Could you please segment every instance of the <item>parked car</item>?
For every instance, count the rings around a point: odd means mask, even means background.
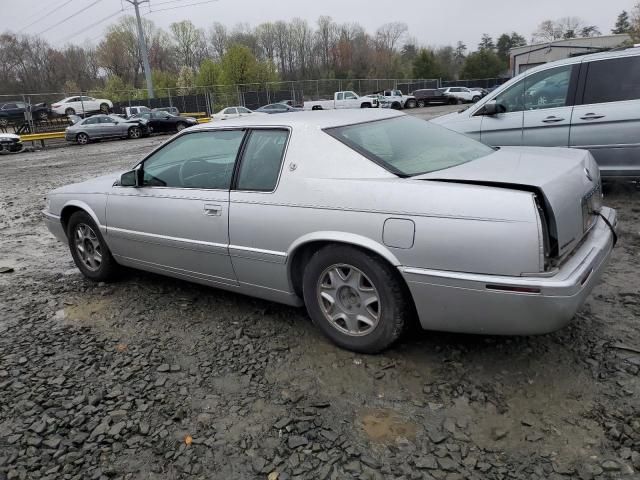
[[[456,98],[461,102],[467,102],[465,103],[475,102],[479,101],[482,97],[480,93],[469,89],[465,87],[448,87],[442,88],[440,90],[451,97]]]
[[[470,89],[471,91],[479,93],[481,96],[482,97],[486,96],[489,92],[487,89],[479,87],[470,87]]]
[[[597,161],[603,176],[610,177],[640,176],[640,47],[573,57],[533,68],[514,78],[465,111],[440,117],[433,121],[454,130],[465,133],[487,144],[497,146],[521,145],[542,146],[555,146],[588,149]]]
[[[301,108],[303,108],[303,104],[300,103],[290,99],[285,99],[275,103],[282,103],[292,107]]]
[[[412,95],[404,95],[401,90],[385,90],[373,93],[379,95],[379,106],[383,108],[403,109],[406,108],[415,108],[417,104],[416,98]]]
[[[99,114],[85,119],[81,119],[76,116],[77,120],[74,124],[66,128],[65,133],[65,140],[83,145],[95,140],[109,138],[128,138],[135,139],[149,134],[146,120],[138,118],[124,119],[116,115],[105,115]]]
[[[68,116],[73,115],[82,115],[90,113],[100,112],[107,115],[113,108],[113,104],[110,100],[104,99],[98,99],[86,96],[75,96],[65,98],[51,105],[53,112],[59,115],[64,115]]]
[[[172,107],[163,107],[153,108],[152,111],[157,112],[164,112],[169,113],[176,116],[180,116],[179,108],[175,107],[171,106]]]
[[[438,89],[419,89],[412,93],[416,99],[417,105],[419,107],[423,107],[427,105],[434,104],[458,104],[458,99],[449,95]]]
[[[324,110],[339,109],[362,108],[374,108],[378,107],[378,97],[361,97],[352,91],[340,91],[334,93],[334,100],[304,101],[304,110]]]
[[[4,154],[21,152],[24,148],[24,146],[19,135],[8,133],[4,133],[0,132],[0,155]]]
[[[11,101],[13,102],[0,103],[0,127],[6,127],[11,122],[21,122],[25,121],[25,113],[31,110],[33,121],[45,121],[49,118],[51,111],[45,103],[30,104],[20,101]]]
[[[232,107],[228,107],[211,116],[211,121],[218,120],[225,120],[235,118],[251,115],[267,115],[263,112],[255,112],[245,107],[241,106],[234,106]]]
[[[339,346],[361,352],[378,352],[396,341],[416,312],[424,329],[489,334],[533,334],[557,330],[571,319],[601,275],[615,242],[616,211],[601,206],[600,180],[596,164],[587,150],[512,148],[495,149],[431,123],[391,110],[375,109],[344,112],[304,112],[293,115],[251,117],[201,125],[185,130],[140,160],[132,169],[54,190],[46,196],[45,220],[51,232],[68,245],[75,263],[87,278],[104,282],[117,273],[119,265],[147,270],[291,305],[305,305],[315,324]]]
[[[281,113],[294,112],[302,111],[304,109],[290,106],[287,104],[279,103],[275,103],[260,107],[260,108],[256,109],[256,112],[271,114]]]
[[[178,132],[188,127],[196,125],[198,121],[192,117],[175,116],[165,112],[143,112],[131,118],[142,118],[147,120],[147,125],[150,133],[173,132]]]

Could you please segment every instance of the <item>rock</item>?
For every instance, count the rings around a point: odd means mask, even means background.
[[[277,471],[273,471],[268,475],[267,480],[278,480],[279,478],[279,474]]]
[[[338,434],[330,430],[323,430],[320,432],[321,436],[330,441],[333,442],[338,438]]]
[[[491,432],[491,435],[492,439],[496,441],[504,438],[509,434],[508,430],[500,427],[494,427]]]
[[[43,419],[33,423],[28,429],[38,434],[43,433],[46,428],[46,421]]]
[[[438,469],[438,464],[436,458],[430,455],[428,456],[424,456],[417,459],[415,463],[416,468],[423,469]]]
[[[309,444],[308,439],[302,436],[293,435],[288,438],[288,439],[287,443],[289,447],[289,448],[294,449],[301,446]]]
[[[56,449],[60,444],[62,440],[58,437],[50,437],[52,438],[45,439],[43,442],[44,445],[52,449]]]
[[[6,266],[0,266],[0,274],[3,274],[10,273],[14,272],[14,268]]]
[[[156,370],[159,372],[168,372],[171,370],[171,366],[170,365],[165,363],[166,364],[160,364],[162,365],[158,366]]]
[[[126,422],[122,421],[113,425],[110,429],[108,433],[110,436],[114,436],[119,435],[126,425]]]
[[[374,458],[367,455],[362,455],[360,458],[361,463],[373,469],[379,469],[381,466],[381,462],[378,460]]]
[[[267,463],[265,459],[261,457],[254,457],[251,462],[252,463],[252,467],[255,473],[261,473]]]
[[[444,458],[438,458],[437,460],[438,466],[439,464],[440,469],[447,471],[456,471],[458,468],[458,463],[447,457],[442,457]]]
[[[621,465],[617,462],[613,460],[605,460],[600,465],[604,471],[610,472],[614,471],[618,471],[621,469]]]
[[[526,440],[530,442],[536,442],[544,438],[544,436],[541,432],[537,431],[536,431],[526,435]]]
[[[427,434],[429,438],[433,443],[438,444],[444,441],[444,440],[448,437],[441,432],[436,430],[428,430]]]
[[[343,465],[342,467],[346,472],[355,473],[361,472],[362,468],[360,462],[357,460],[353,460]]]
[[[292,421],[290,418],[286,417],[279,419],[274,425],[274,428],[278,429],[278,430],[283,428],[287,426]]]
[[[27,363],[28,361],[29,360],[25,357],[23,356],[18,359],[18,364],[23,365]]]

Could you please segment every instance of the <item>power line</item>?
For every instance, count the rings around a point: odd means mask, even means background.
[[[69,0],[65,1],[63,0],[63,3],[57,6],[50,10],[49,10],[44,14],[29,24],[17,31],[19,33],[25,30],[35,24],[48,17],[53,12],[62,8],[73,1],[74,0]]]
[[[70,39],[75,37],[80,34],[85,32],[102,23],[122,13],[123,13],[124,9],[115,12],[91,24],[58,41],[60,42],[64,42]]]
[[[102,0],[95,0],[93,3],[69,16],[55,24],[40,32],[36,35],[41,35],[60,25],[65,22],[74,17],[84,12],[99,3]]]
[[[211,3],[216,1],[218,0],[207,0],[202,2],[187,4],[170,7],[165,8],[157,10],[153,10],[147,13],[147,15],[164,11],[180,8],[185,8],[185,7],[201,5]]]

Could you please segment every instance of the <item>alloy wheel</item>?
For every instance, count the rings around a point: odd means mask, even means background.
[[[381,311],[381,304],[380,297],[376,288],[369,278],[360,270],[348,264],[336,264],[325,269],[320,276],[317,285],[316,291],[321,310],[330,325],[340,332],[350,336],[362,336],[371,333],[379,323]]]
[[[76,250],[80,259],[86,268],[94,272],[100,269],[102,262],[102,255],[103,255],[101,243],[94,230],[88,225],[84,223],[79,223],[76,227],[74,233],[74,241]]]

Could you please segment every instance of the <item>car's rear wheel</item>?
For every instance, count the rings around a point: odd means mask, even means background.
[[[108,114],[109,112],[109,108],[108,104],[104,103],[103,103],[101,104],[100,105],[100,112],[104,114]]]
[[[0,118],[0,127],[7,127],[9,122],[7,118]]]
[[[425,107],[425,101],[423,100],[418,100],[417,102],[417,106],[420,108]]]
[[[475,103],[481,99],[481,97],[479,96],[473,96],[472,101],[474,103]]]
[[[76,142],[80,145],[85,145],[89,143],[89,136],[85,133],[79,133],[76,137]]]
[[[132,139],[136,139],[141,137],[143,131],[139,128],[141,127],[133,126],[129,128],[128,133],[128,138]]]
[[[185,123],[181,122],[180,122],[176,124],[176,130],[179,132],[187,128],[187,125]]]
[[[312,109],[313,110],[321,110],[323,109],[322,106],[316,105],[317,106],[313,106]]]
[[[416,106],[416,101],[412,99],[411,99],[407,101],[405,105],[406,108],[415,108]]]
[[[361,108],[372,108],[372,104],[367,102],[368,103],[365,103],[361,104]]]
[[[65,111],[65,115],[69,116],[73,115],[77,114],[76,113],[75,109],[71,108],[67,108]]]
[[[309,315],[322,332],[338,345],[349,350],[366,353],[376,353],[388,347],[400,337],[404,329],[410,310],[401,280],[391,266],[377,256],[347,245],[328,245],[314,254],[305,268],[303,279],[303,291],[304,299]]]
[[[118,266],[111,254],[96,224],[93,220],[90,215],[83,211],[77,211],[70,217],[67,228],[67,235],[69,247],[73,258],[76,265],[85,276],[94,281],[106,281],[114,278],[118,270]]]
[[[41,121],[47,121],[48,119],[48,114],[46,111],[42,111],[38,113],[37,118]]]

